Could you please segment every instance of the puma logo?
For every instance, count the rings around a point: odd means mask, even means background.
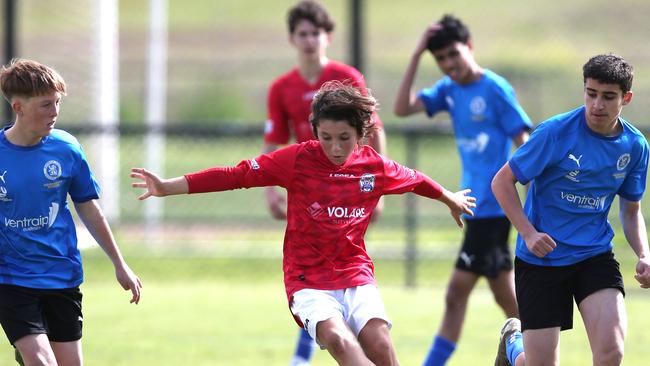
[[[460,253],[460,258],[465,264],[465,266],[470,267],[475,256],[473,255],[469,255],[463,251],[463,252]]]
[[[583,155],[580,155],[577,159],[574,154],[569,154],[568,158],[571,160],[575,161],[578,167],[580,167],[580,159],[581,159]]]

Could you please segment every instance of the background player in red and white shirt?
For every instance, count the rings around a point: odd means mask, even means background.
[[[376,102],[372,96],[363,94],[355,87],[334,81],[325,83],[313,100],[311,123],[317,139],[294,145],[240,163],[234,167],[217,167],[169,179],[163,179],[143,168],[133,168],[130,176],[141,181],[132,183],[133,187],[147,189],[138,199],[189,193],[214,192],[234,189],[277,185],[285,188],[288,193],[287,225],[284,242],[283,270],[287,298],[295,319],[340,365],[397,365],[398,361],[389,335],[390,323],[374,278],[374,265],[365,248],[364,235],[370,221],[370,214],[382,195],[411,192],[444,202],[459,226],[463,226],[461,214],[471,214],[476,200],[468,196],[469,190],[452,193],[424,174],[383,157],[370,147],[360,144],[371,129]]]
[[[275,151],[279,146],[288,144],[292,140],[299,143],[315,139],[309,120],[311,104],[313,97],[325,82],[335,80],[351,83],[366,94],[366,85],[363,75],[354,67],[329,59],[326,54],[327,49],[330,44],[335,25],[334,21],[325,8],[319,3],[311,0],[303,0],[288,10],[287,21],[289,36],[289,43],[297,50],[297,66],[273,81],[269,89],[267,100],[268,119],[265,124],[263,153]],[[268,187],[265,191],[269,208],[274,218],[286,220],[286,201],[283,195],[273,187]],[[376,127],[368,139],[369,145],[382,155],[386,155],[386,138],[382,123],[377,114],[373,112],[373,119]],[[373,219],[377,218],[383,206],[382,200],[373,212]]]

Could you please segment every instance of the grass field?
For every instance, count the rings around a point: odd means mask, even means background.
[[[217,250],[188,251],[175,255],[127,245],[125,249],[130,263],[144,281],[142,303],[136,306],[128,304],[129,295],[121,290],[113,279],[112,268],[99,249],[84,251],[86,282],[83,286],[85,322],[83,339],[86,364],[96,366],[137,365],[141,366],[192,365],[286,365],[293,349],[297,329],[288,312],[282,283],[280,258],[277,250],[265,258],[227,257]],[[403,287],[404,269],[401,260],[377,259],[377,276],[386,305],[394,324],[392,334],[402,365],[419,365],[440,319],[446,279],[452,265],[451,256],[443,256],[436,259],[421,259],[418,263],[418,287],[410,288]],[[464,334],[459,347],[450,365],[485,365],[492,363],[502,318],[485,285],[482,281],[471,297]],[[646,316],[650,293],[636,288],[632,275],[634,263],[630,250],[621,244],[616,244],[628,290],[627,307],[630,320],[624,365],[647,365],[650,319]],[[580,318],[576,313],[574,330],[562,333],[561,341],[562,365],[589,365],[589,348]],[[317,351],[314,366],[335,364],[325,351]],[[12,349],[6,343],[0,355],[0,365],[11,365]],[[239,243],[231,240],[228,245],[235,248]]]
[[[280,249],[283,225],[268,219],[261,190],[165,199],[166,227],[151,235],[142,231],[143,206],[129,187],[128,168],[144,164],[141,135],[121,138],[122,226],[116,231],[131,264],[146,283],[141,305],[128,305],[129,297],[118,288],[107,260],[96,248],[84,252],[87,279],[84,287],[86,364],[93,366],[149,365],[286,365],[292,351],[297,330],[288,312],[281,277]],[[599,0],[525,2],[516,0],[440,0],[366,0],[366,80],[381,103],[380,115],[386,124],[431,123],[423,117],[400,120],[391,113],[393,98],[411,52],[425,25],[449,11],[466,20],[473,32],[477,61],[511,79],[523,106],[536,122],[581,103],[580,67],[589,55],[611,51],[620,52],[635,65],[635,100],[622,114],[641,126],[649,126],[647,96],[650,91],[650,50],[647,46],[649,1],[629,0],[617,3]],[[170,125],[188,122],[262,124],[265,118],[265,94],[271,80],[294,65],[295,53],[286,41],[285,12],[294,0],[254,1],[170,0],[167,118]],[[377,259],[377,275],[388,311],[395,323],[392,334],[403,365],[419,365],[441,318],[445,285],[461,233],[452,226],[443,206],[425,201],[419,205],[417,288],[405,288],[403,216],[406,210],[403,197],[389,197],[386,213],[368,233],[369,250]],[[70,91],[64,102],[59,126],[93,123],[91,82],[96,53],[91,2],[23,0],[20,7],[20,55],[55,65],[69,82]],[[121,1],[120,6],[120,117],[123,123],[143,124],[145,112],[147,2]],[[218,164],[232,164],[260,153],[262,139],[228,140],[208,136],[189,140],[168,139],[165,176],[176,175]],[[502,319],[483,282],[471,298],[465,332],[451,365],[491,365]],[[616,242],[628,288],[627,304],[630,322],[624,366],[647,365],[650,321],[647,316],[650,292],[637,290],[631,273],[634,263],[628,247]],[[421,143],[417,167],[452,189],[458,185],[458,159],[451,139],[441,136]],[[590,352],[578,314],[574,330],[562,334],[562,365],[590,365]],[[338,22],[330,57],[348,61],[347,0],[323,0]],[[441,75],[430,58],[424,58],[416,82],[417,88],[429,85]],[[400,136],[389,136],[389,156],[405,164],[407,142]],[[12,349],[6,344],[0,351],[0,366],[11,365]],[[317,352],[314,366],[335,364],[326,352]],[[80,136],[91,160],[106,152],[96,150]]]

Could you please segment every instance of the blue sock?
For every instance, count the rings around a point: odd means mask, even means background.
[[[310,361],[312,357],[314,350],[315,343],[307,331],[301,328],[299,335],[299,337],[294,354],[294,357],[300,357],[306,361]]]
[[[518,355],[524,351],[523,342],[523,337],[521,332],[514,332],[506,341],[506,353],[509,361],[511,365],[515,365],[515,361]]]
[[[434,339],[434,341],[424,362],[423,361],[423,366],[441,366],[445,364],[452,354],[456,348],[456,344],[442,337],[437,335]]]

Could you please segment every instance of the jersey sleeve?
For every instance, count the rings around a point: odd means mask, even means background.
[[[81,145],[77,145],[75,148],[76,161],[74,171],[69,189],[69,194],[73,202],[84,202],[99,198],[100,189],[99,185],[92,172]]]
[[[264,133],[264,139],[265,143],[282,145],[288,143],[290,136],[289,118],[286,110],[282,102],[282,84],[277,81],[271,85],[267,99],[267,121],[265,122]]]
[[[512,170],[517,180],[522,184],[526,184],[542,173],[551,162],[555,159],[553,153],[556,140],[548,127],[548,123],[542,123],[532,133],[530,139],[516,150],[508,163]]]
[[[383,194],[399,194],[409,192],[414,192],[418,194],[432,198],[439,198],[442,193],[442,187],[430,178],[423,174],[413,169],[404,166],[394,161],[383,158],[384,170],[384,178],[385,182]]]
[[[236,167],[216,167],[185,175],[189,189],[189,193],[197,193],[214,192],[245,188],[269,186],[281,186],[287,188],[293,177],[293,168],[295,164],[295,159],[300,145],[291,145],[291,146],[251,159],[241,161]]]
[[[636,158],[633,167],[625,179],[618,192],[619,195],[629,201],[640,201],[645,190],[649,156],[648,144],[645,139],[639,139],[639,143],[635,146]]]
[[[499,120],[501,127],[509,137],[513,137],[525,130],[530,130],[532,126],[531,120],[519,103],[518,103],[514,89],[508,84],[500,85],[495,89],[496,96],[499,101]]]
[[[443,80],[440,80],[431,87],[423,89],[417,94],[418,98],[422,101],[425,107],[425,113],[430,117],[434,115],[438,112],[443,110],[447,110],[447,107],[445,99],[444,85]]]

